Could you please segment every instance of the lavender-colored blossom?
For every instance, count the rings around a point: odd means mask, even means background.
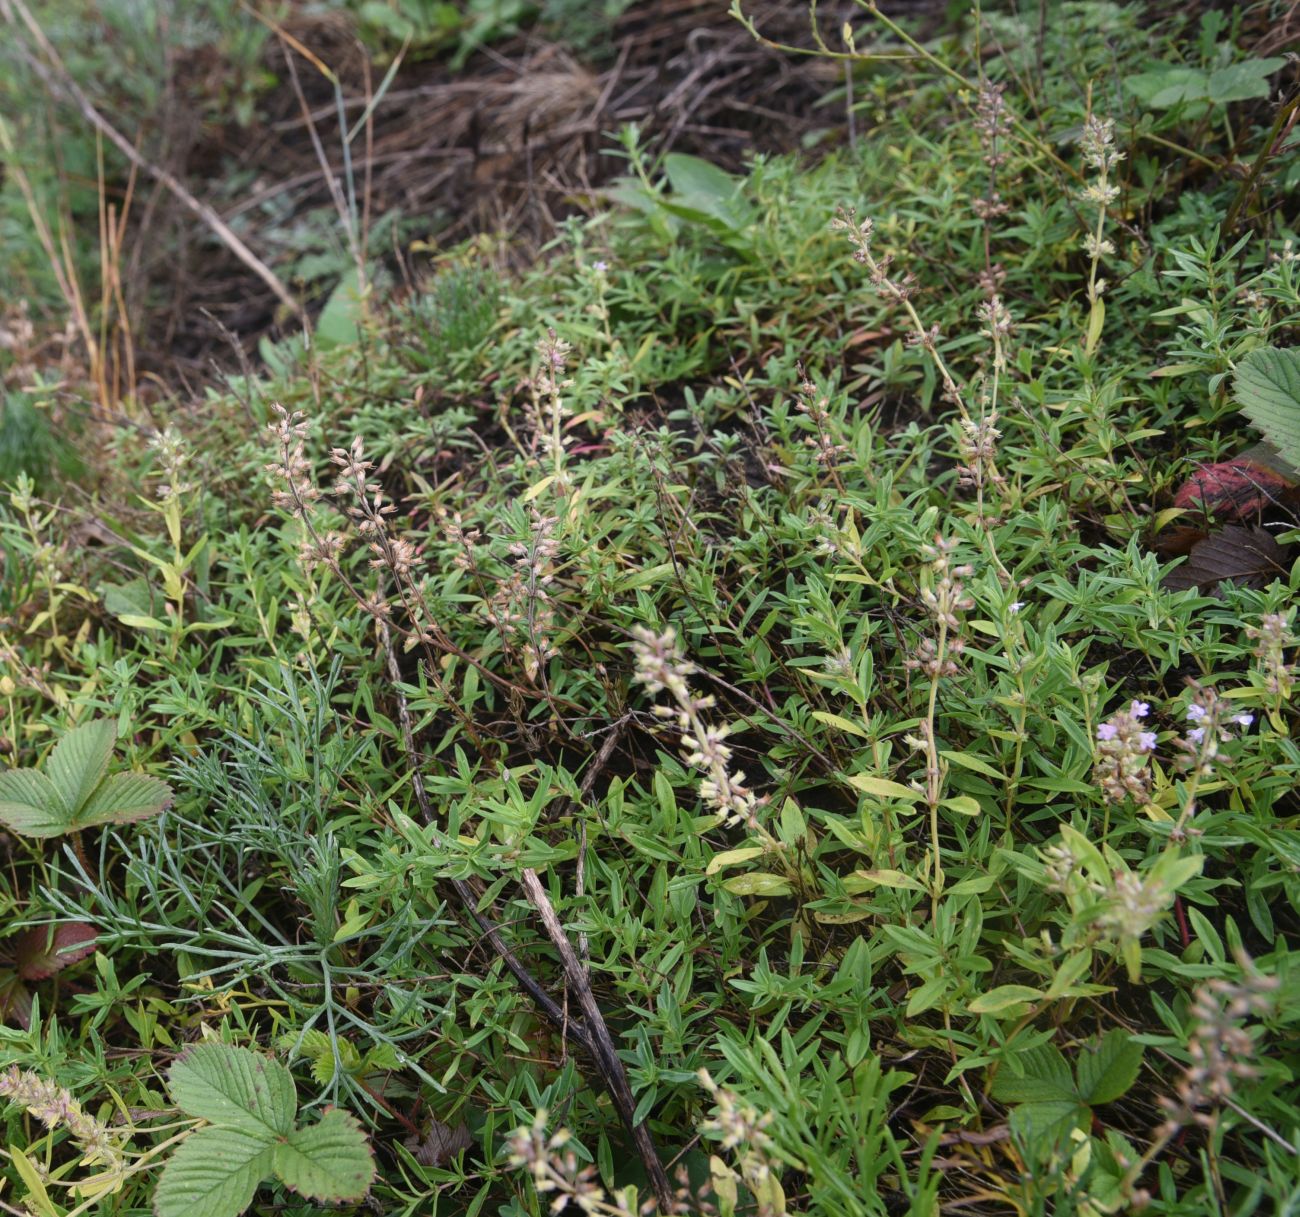
[[[1206,708],[1198,703],[1192,703],[1188,708],[1186,714],[1187,719],[1196,722],[1203,720],[1207,714]]]
[[[1150,708],[1149,704],[1138,700],[1133,700],[1130,706],[1129,713],[1132,718],[1137,719],[1145,718],[1149,714]]]
[[[1157,737],[1155,732],[1141,732],[1138,738],[1138,746],[1142,751],[1151,752],[1155,750],[1157,741]]]
[[[1102,741],[1107,741],[1114,740],[1118,733],[1117,725],[1107,722],[1099,725],[1097,729],[1097,738]]]

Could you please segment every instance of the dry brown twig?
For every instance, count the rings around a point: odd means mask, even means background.
[[[551,998],[504,941],[498,928],[479,910],[476,894],[465,880],[452,880],[452,885],[462,905],[517,982],[557,1030],[573,1039],[586,1051],[634,1141],[661,1210],[672,1212],[673,1189],[645,1123],[635,1122],[635,1104],[626,1073],[588,979],[585,968],[562,925],[536,871],[525,867],[520,880],[562,962],[566,985],[575,995],[583,1015],[576,1019]],[[400,687],[401,675],[388,624],[381,616],[375,618],[386,655],[388,674],[398,700],[398,718],[416,802],[426,827],[435,822],[416,756],[412,723],[407,701]],[[591,781],[612,752],[619,734],[613,732],[592,766]],[[583,796],[589,791],[588,783],[584,783]]]
[[[198,199],[169,171],[149,161],[103,117],[75,81],[23,0],[0,0],[0,14],[11,27],[25,26],[45,57],[47,63],[31,53],[24,53],[25,59],[50,93],[69,98],[89,123],[112,143],[131,163],[167,188],[180,203],[197,216],[232,253],[270,288],[285,307],[298,317],[303,315],[302,307],[272,270],[254,254],[222,220],[212,208]]]

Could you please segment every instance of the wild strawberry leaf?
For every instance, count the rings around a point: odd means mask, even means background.
[[[194,1046],[174,1062],[167,1077],[171,1096],[186,1114],[235,1129],[249,1136],[261,1137],[267,1144],[291,1132],[297,1108],[296,1093],[291,1073],[284,1065],[250,1049],[218,1043],[204,1043]]]
[[[1269,531],[1262,528],[1230,525],[1192,545],[1187,561],[1164,574],[1163,585],[1170,590],[1209,589],[1222,581],[1230,581],[1245,587],[1260,588],[1267,586],[1273,579],[1286,576],[1285,553]]]
[[[347,1112],[337,1109],[327,1109],[316,1124],[293,1130],[286,1140],[274,1146],[274,1171],[292,1191],[313,1200],[360,1201],[368,1191],[375,1172],[375,1165],[368,1143],[356,1119]]]
[[[111,719],[101,719],[84,724],[66,732],[52,750],[45,767],[45,773],[57,789],[70,816],[75,816],[105,775],[116,740],[116,725]]]
[[[1123,1096],[1135,1082],[1141,1066],[1144,1046],[1135,1042],[1127,1031],[1117,1028],[1107,1033],[1099,1042],[1083,1049],[1076,1062],[1076,1073],[1079,1095],[1090,1105],[1110,1103]]]
[[[1245,355],[1237,365],[1234,382],[1234,396],[1243,413],[1255,424],[1288,464],[1300,467],[1300,348],[1262,348]]]
[[[172,792],[169,786],[158,778],[132,773],[121,773],[104,779],[77,814],[74,826],[79,829],[107,823],[123,824],[148,818],[162,812],[172,801]]]
[[[63,834],[70,828],[70,813],[66,808],[58,789],[50,779],[37,770],[26,768],[10,770],[0,773],[0,823],[17,834],[38,837],[48,837]]]
[[[16,936],[13,951],[15,970],[24,980],[35,981],[47,979],[63,969],[93,954],[97,936],[95,928],[84,922],[69,922],[54,926],[37,926],[24,931]]]
[[[15,1025],[25,1030],[30,1030],[33,1005],[32,995],[23,980],[13,971],[0,972],[0,1024]]]
[[[159,1217],[235,1217],[249,1207],[258,1186],[271,1172],[273,1154],[270,1143],[263,1138],[234,1127],[203,1127],[187,1137],[167,1163],[159,1178],[153,1200],[155,1214]]]

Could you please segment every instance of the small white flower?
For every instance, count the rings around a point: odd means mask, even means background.
[[[1021,601],[1012,602],[1008,607],[1008,612],[1013,615],[1018,614],[1025,606],[1025,602]]]

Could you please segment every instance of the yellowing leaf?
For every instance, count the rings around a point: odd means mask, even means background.
[[[912,802],[919,801],[924,797],[922,792],[894,781],[866,774],[849,775],[848,781],[855,787],[863,792],[885,798],[900,799]]]
[[[793,888],[788,879],[771,873],[758,872],[734,877],[723,882],[721,886],[731,894],[751,896],[786,896],[792,894]]]
[[[922,884],[914,878],[898,870],[886,869],[875,869],[871,870],[858,870],[854,872],[855,876],[872,885],[895,889],[922,891],[926,890]]]
[[[715,855],[706,868],[706,875],[712,875],[726,867],[736,865],[762,855],[765,851],[763,847],[755,847],[751,846],[725,851]]]
[[[969,1006],[970,1012],[976,1014],[996,1014],[1016,1010],[1025,1005],[1041,999],[1043,995],[1040,990],[1021,985],[1012,984],[998,987],[972,1000]]]
[[[823,711],[812,711],[812,717],[818,721],[858,737],[866,738],[867,733],[862,727],[850,720],[835,714]]]

